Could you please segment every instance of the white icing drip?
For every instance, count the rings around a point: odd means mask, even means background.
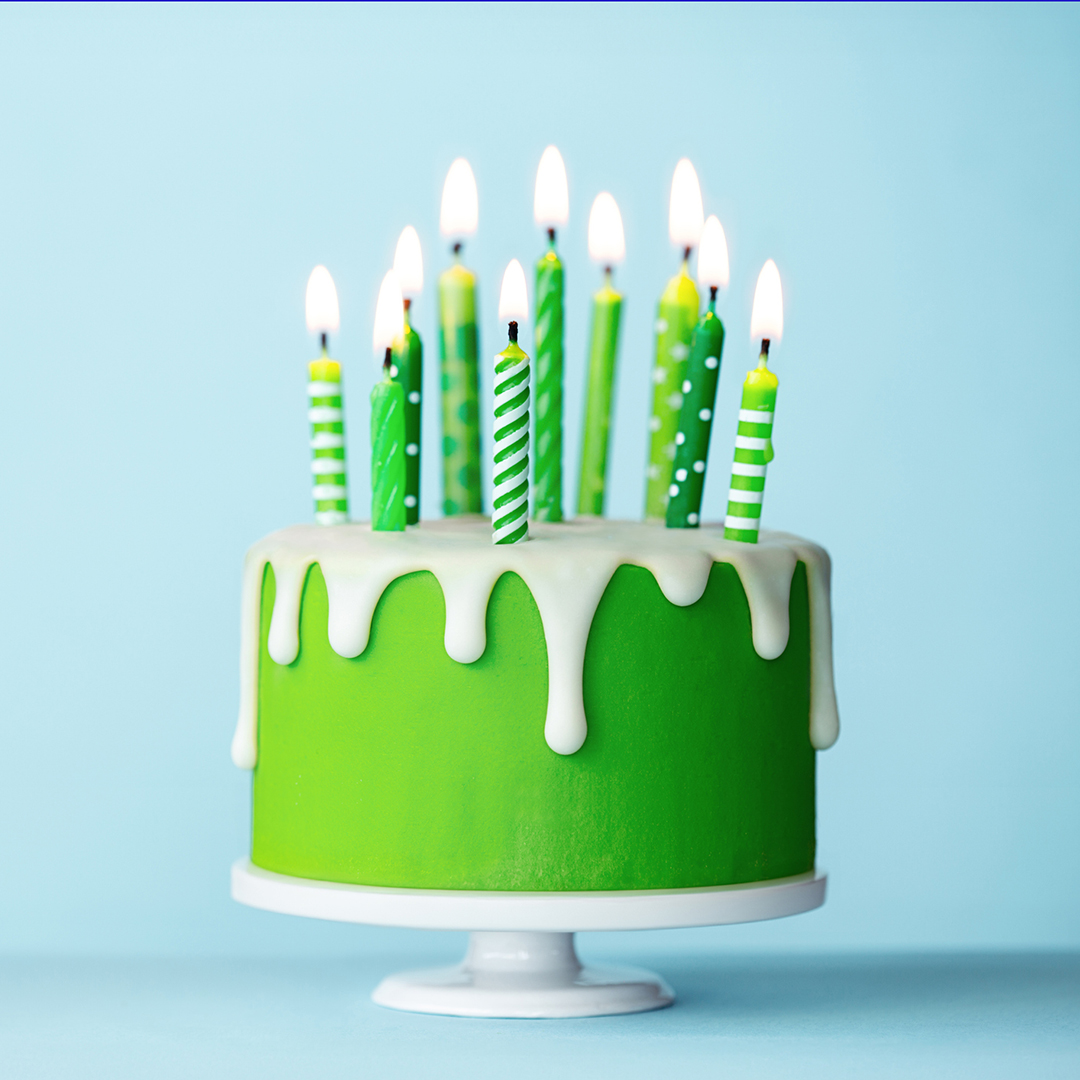
[[[328,638],[333,650],[346,658],[360,655],[367,646],[373,613],[386,587],[399,576],[429,570],[442,587],[446,607],[445,646],[451,659],[472,664],[486,651],[486,609],[494,585],[504,572],[517,573],[529,588],[541,618],[547,647],[548,687],[545,739],[553,751],[566,755],[579,749],[588,733],[581,689],[585,651],[594,613],[618,565],[639,565],[651,571],[666,599],[680,607],[695,603],[704,593],[713,561],[732,564],[739,575],[750,606],[754,649],[765,659],[779,658],[788,644],[790,583],[798,560],[807,566],[811,638],[810,739],[815,749],[827,749],[839,735],[832,667],[829,557],[821,547],[790,534],[762,531],[757,545],[724,540],[721,525],[683,530],[589,518],[566,524],[531,523],[532,539],[515,545],[491,545],[488,519],[459,518],[427,523],[405,533],[373,532],[367,524],[340,525],[332,530],[306,525],[281,530],[253,546],[245,559],[242,606],[240,715],[233,743],[233,760],[240,768],[254,768],[257,751],[257,690],[260,594],[264,566],[269,562],[275,573],[276,594],[267,647],[274,662],[289,665],[299,653],[299,614],[304,581],[309,567],[318,561],[325,579],[329,603]]]

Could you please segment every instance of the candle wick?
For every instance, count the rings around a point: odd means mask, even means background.
[[[551,244],[554,245],[556,237],[556,231],[553,227],[549,227],[547,230],[548,237]]]
[[[691,245],[684,248],[684,262],[688,262],[691,255],[692,249]]]
[[[454,243],[451,249],[453,255],[458,256],[462,249],[463,244],[459,241]]]
[[[611,280],[613,275],[613,267],[609,265],[605,267],[605,278],[609,284]]]
[[[392,363],[392,347],[387,347],[384,354],[383,369],[386,376],[389,379]]]
[[[328,336],[325,331],[320,334],[321,342],[321,348],[324,355],[327,351],[328,345]]]
[[[710,286],[710,302],[715,303],[717,296],[718,290],[718,286]]]
[[[762,342],[760,358],[762,366],[766,363],[769,355],[770,339],[763,337]]]
[[[512,343],[517,343],[518,339],[518,323],[515,321],[509,321],[508,328],[509,341]]]

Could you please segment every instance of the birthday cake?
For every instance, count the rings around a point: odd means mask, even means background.
[[[593,519],[564,524],[533,523],[528,543],[493,546],[489,519],[456,517],[397,533],[375,531],[367,524],[294,526],[272,534],[248,551],[243,584],[241,713],[233,744],[235,764],[254,770],[252,862],[268,871],[322,881],[427,889],[552,891],[669,889],[760,882],[812,872],[815,853],[815,751],[831,745],[838,732],[832,673],[828,555],[817,545],[788,534],[763,531],[756,545],[723,539],[723,526],[682,529]]]

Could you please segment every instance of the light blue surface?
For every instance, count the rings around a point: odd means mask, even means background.
[[[1074,1080],[1080,1069],[1080,961],[1076,956],[848,956],[803,958],[691,956],[666,955],[662,969],[680,994],[674,1008],[636,1016],[554,1021],[471,1020],[415,1015],[378,1008],[367,999],[372,987],[402,959],[379,954],[333,960],[20,960],[0,968],[0,1053],[7,1075],[24,1080],[147,1077],[169,1080],[198,1076],[292,1080],[297,1077],[356,1076],[393,1080],[436,1076],[482,1080],[668,1077],[746,1080],[842,1080],[936,1078]]]
[[[572,218],[560,242],[568,278],[567,487],[575,484],[588,296],[600,278],[585,254],[587,209],[598,190],[611,189],[623,209],[629,256],[617,279],[627,295],[612,474],[612,513],[640,514],[653,305],[678,259],[666,241],[666,197],[675,160],[690,155],[730,240],[733,279],[719,306],[729,328],[705,512],[721,515],[741,378],[754,356],[747,336],[753,281],[764,258],[775,257],[785,281],[788,331],[773,360],[781,385],[765,521],[823,541],[835,557],[836,674],[844,729],[838,746],[820,757],[820,863],[831,871],[830,900],[820,913],[760,926],[618,939],[618,950],[1080,947],[1077,493],[1080,387],[1077,357],[1080,23],[1076,7],[449,7],[4,7],[0,12],[0,509],[0,636],[0,949],[11,952],[341,955],[351,949],[429,949],[431,939],[258,915],[228,901],[228,865],[248,847],[248,780],[227,759],[237,699],[239,566],[247,544],[310,513],[302,295],[310,267],[325,261],[340,286],[354,507],[366,506],[367,390],[376,373],[369,342],[377,287],[404,224],[419,228],[429,277],[416,320],[434,357],[432,278],[448,259],[436,233],[440,183],[453,156],[468,155],[479,179],[480,231],[465,257],[480,273],[483,356],[498,347],[497,282],[507,259],[534,260],[543,242],[531,219],[532,178],[543,146],[556,141],[569,167]],[[435,365],[428,363],[424,507],[431,514],[438,496]],[[235,983],[236,1024],[274,1025],[285,1005],[262,1005],[251,973]],[[759,1031],[738,1054],[784,1032],[764,987],[747,1014]],[[807,984],[794,1040],[835,1022]],[[147,974],[166,1011],[190,983]],[[164,1053],[184,1039],[180,1018],[138,1052]],[[302,968],[313,994],[324,970],[345,986],[348,966]],[[723,990],[685,1002],[702,1013],[729,1001]],[[676,1011],[638,1030],[678,1030]],[[152,1011],[135,982],[131,1009]]]

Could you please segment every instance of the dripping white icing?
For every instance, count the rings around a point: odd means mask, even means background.
[[[431,571],[442,588],[446,606],[445,647],[450,657],[463,664],[478,660],[486,648],[486,609],[493,587],[504,571],[517,573],[529,588],[541,616],[548,654],[548,700],[544,735],[552,751],[572,755],[588,734],[582,694],[584,656],[593,615],[617,566],[630,563],[650,570],[668,601],[686,607],[703,596],[713,562],[729,563],[736,569],[749,601],[754,649],[763,659],[779,658],[788,644],[790,583],[798,560],[807,567],[811,639],[810,739],[815,749],[829,748],[839,735],[832,666],[829,556],[820,546],[789,534],[763,531],[756,545],[723,540],[722,526],[667,530],[655,525],[588,519],[565,524],[530,523],[531,540],[517,545],[491,545],[488,519],[454,519],[430,522],[404,533],[373,532],[368,524],[294,526],[272,534],[252,547],[245,560],[242,605],[240,713],[232,748],[233,761],[241,768],[254,768],[257,751],[257,689],[261,582],[267,562],[273,567],[277,587],[268,640],[269,655],[277,664],[290,664],[299,652],[299,617],[303,584],[309,566],[318,561],[326,582],[329,611],[328,640],[334,651],[345,657],[359,656],[367,645],[373,613],[385,588],[396,578],[417,571]]]

